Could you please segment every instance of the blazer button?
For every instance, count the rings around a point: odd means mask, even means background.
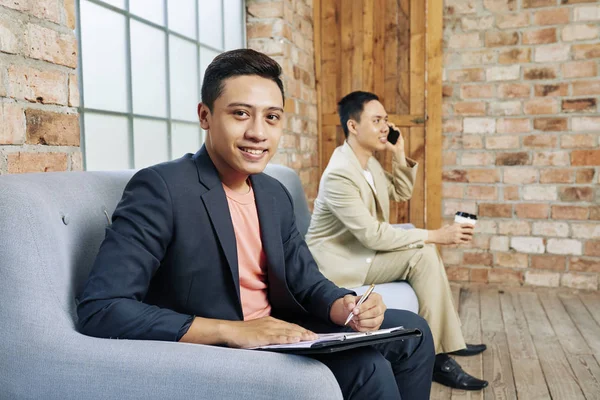
[[[371,263],[372,262],[372,258],[367,258],[366,261],[366,263]]]

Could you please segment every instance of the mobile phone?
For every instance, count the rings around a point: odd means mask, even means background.
[[[397,141],[400,135],[400,132],[390,126],[389,128],[389,132],[387,138],[388,141],[392,144],[396,144]]]

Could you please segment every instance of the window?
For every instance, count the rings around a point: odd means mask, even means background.
[[[204,70],[216,55],[224,51],[245,46],[244,0],[78,0],[77,5],[77,33],[79,41],[79,80],[81,99],[80,111],[84,165],[86,170],[109,170],[139,168],[180,157],[185,153],[197,151],[205,139],[197,121],[196,106],[200,99],[200,90]]]

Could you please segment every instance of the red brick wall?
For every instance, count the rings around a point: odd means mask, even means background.
[[[297,171],[303,184],[311,207],[317,192],[319,177],[319,170],[316,92],[315,80],[312,0],[289,0],[269,1],[247,0],[247,29],[248,47],[266,53],[279,62],[283,69],[286,103],[287,126],[281,140],[278,152],[272,162],[289,166]]]
[[[445,0],[444,141],[443,214],[448,220],[458,210],[478,213],[480,220],[474,245],[467,248],[447,248],[443,252],[449,275],[454,280],[597,289],[600,270],[600,118],[598,104],[600,97],[599,61],[600,57],[600,4],[592,0]]]
[[[79,101],[76,72],[77,60],[77,45],[73,31],[75,24],[74,0],[0,0],[0,174],[13,173],[76,170],[81,170],[80,135],[77,108]]]

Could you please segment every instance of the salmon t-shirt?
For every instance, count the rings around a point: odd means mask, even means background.
[[[267,293],[267,261],[263,248],[260,233],[260,226],[252,187],[247,194],[240,194],[223,185],[227,199],[236,238],[240,287],[240,294],[244,320],[251,320],[270,315],[271,309]]]

